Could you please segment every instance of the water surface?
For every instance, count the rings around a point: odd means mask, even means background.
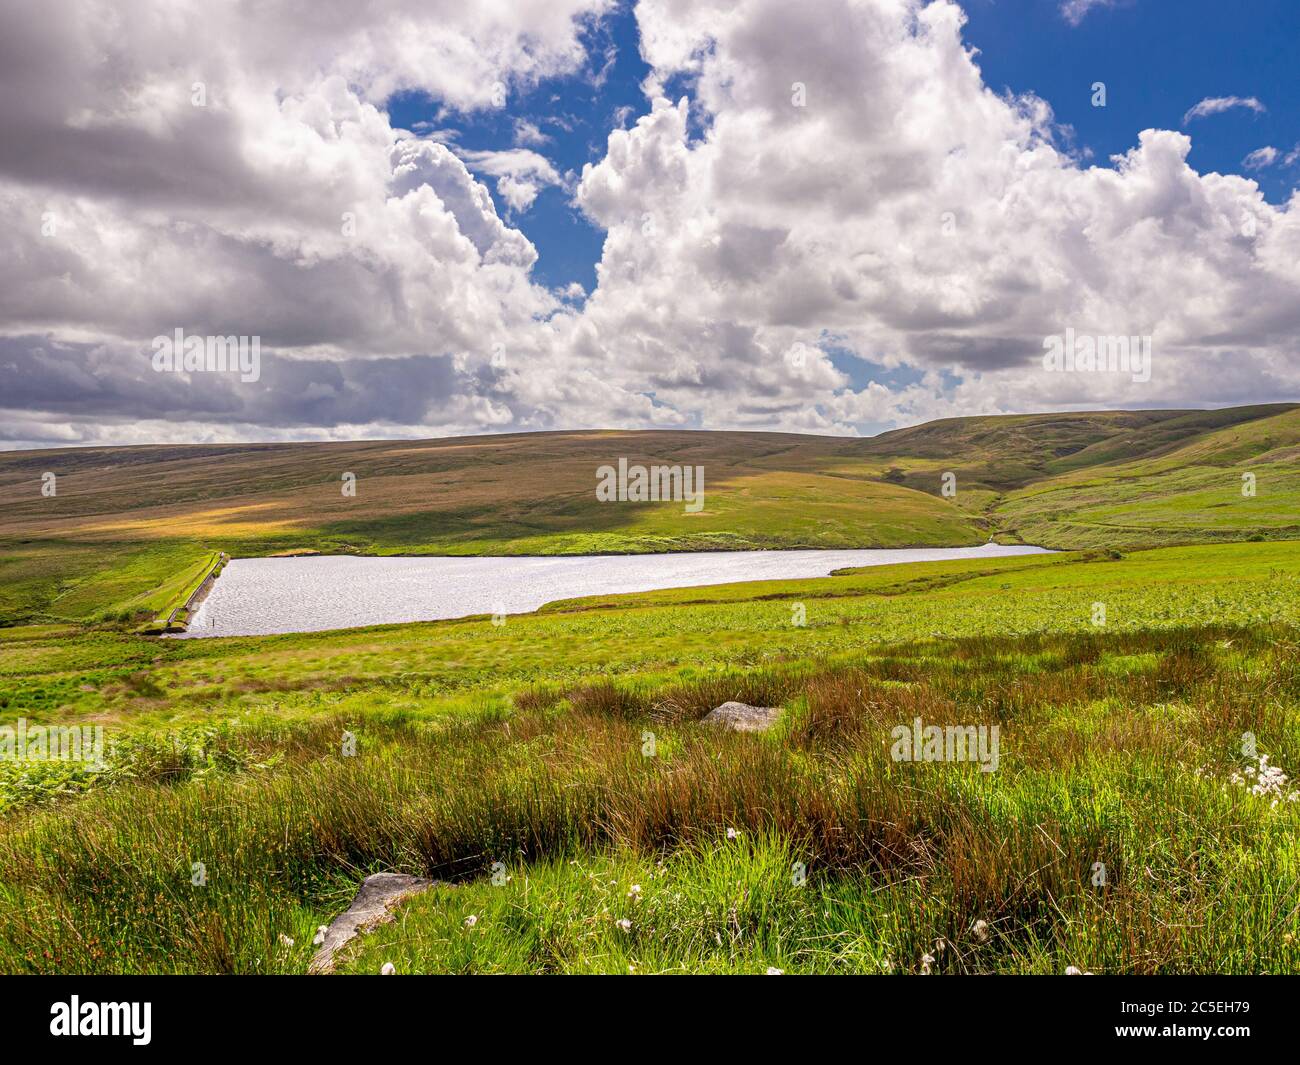
[[[378,557],[332,556],[236,559],[228,563],[190,624],[189,637],[256,635],[327,630],[380,624],[450,619],[472,615],[531,612],[549,602],[576,597],[746,581],[821,577],[841,568],[954,559],[978,559],[1046,552],[1041,548],[988,544],[970,548],[757,551],[627,555],[526,557]]]

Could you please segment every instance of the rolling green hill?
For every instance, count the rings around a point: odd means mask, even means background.
[[[1178,441],[1143,449],[1152,440],[1138,436],[1131,448],[1110,445],[1098,451],[1103,460],[1026,486],[998,500],[990,512],[1003,530],[1028,542],[1084,547],[1200,543],[1248,539],[1293,539],[1300,535],[1300,409],[1292,408],[1215,427],[1213,421]],[[1247,411],[1269,411],[1265,408],[1240,408]]]
[[[140,619],[166,603],[176,581],[216,549],[236,557],[300,551],[429,554],[522,554],[974,545],[994,536],[1055,547],[1133,547],[1300,535],[1300,406],[1279,404],[1212,411],[1095,412],[947,419],[867,439],[768,433],[661,431],[586,431],[406,441],[84,448],[0,453],[0,623],[33,620]],[[596,469],[625,457],[630,464],[699,466],[704,470],[705,506],[696,514],[679,503],[599,502]],[[1242,474],[1255,475],[1255,496],[1242,496]],[[942,495],[943,474],[955,475],[956,496]],[[56,475],[54,496],[40,492],[45,472]],[[356,495],[343,493],[344,474],[355,475]]]

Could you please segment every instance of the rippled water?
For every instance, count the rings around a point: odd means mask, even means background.
[[[758,551],[606,556],[520,557],[386,557],[318,556],[286,558],[235,559],[228,563],[190,625],[189,637],[277,634],[454,618],[470,615],[530,612],[549,602],[576,597],[744,581],[819,577],[839,568],[1042,553],[1045,549],[988,544],[971,548]]]

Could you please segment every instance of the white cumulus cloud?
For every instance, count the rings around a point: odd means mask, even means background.
[[[499,194],[513,212],[526,211],[543,187],[562,185],[562,178],[548,159],[530,149],[516,148],[505,150],[477,150],[459,149],[458,154],[473,170],[495,177]]]

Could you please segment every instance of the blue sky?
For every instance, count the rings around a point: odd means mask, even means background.
[[[1115,0],[1113,7],[1099,1],[1074,25],[1051,0],[965,0],[967,43],[976,48],[985,83],[996,92],[1034,93],[1049,102],[1063,131],[1062,142],[1090,165],[1111,166],[1111,157],[1135,147],[1139,131],[1153,127],[1186,131],[1194,142],[1189,162],[1197,171],[1245,174],[1257,180],[1269,202],[1284,203],[1300,182],[1300,161],[1282,162],[1300,143],[1300,3],[1295,0],[1249,0],[1233,5],[1217,0]],[[394,127],[455,130],[455,146],[473,150],[503,150],[516,146],[516,120],[531,122],[550,139],[532,146],[562,172],[580,175],[583,165],[602,159],[609,131],[632,124],[648,107],[639,86],[649,71],[639,54],[637,27],[630,3],[624,3],[585,34],[591,61],[580,74],[548,80],[530,92],[510,98],[503,110],[447,115],[428,97],[415,92],[392,98],[387,106]],[[535,279],[553,289],[577,282],[591,292],[604,236],[573,204],[568,190],[550,185],[526,211],[509,216],[539,250]],[[1266,111],[1239,106],[1183,123],[1185,114],[1201,100],[1218,97],[1256,98]],[[1279,150],[1274,165],[1248,171],[1242,163],[1250,153],[1269,145]],[[1106,107],[1093,106],[1093,84],[1099,81],[1106,85]],[[835,360],[857,378],[864,372],[849,360]],[[689,96],[689,84],[672,87]]]
[[[473,150],[501,150],[516,146],[516,120],[523,119],[535,125],[550,140],[531,147],[551,160],[559,172],[580,175],[584,164],[598,162],[604,155],[609,131],[633,124],[648,106],[639,86],[649,71],[639,54],[637,28],[630,4],[624,3],[612,14],[589,29],[585,38],[591,58],[585,70],[575,75],[550,79],[531,91],[509,99],[502,110],[440,116],[439,106],[423,93],[405,94],[388,101],[391,124],[410,129],[423,122],[457,131],[455,146]],[[561,187],[546,187],[528,210],[511,219],[536,245],[540,257],[533,274],[539,282],[555,289],[578,281],[588,293],[594,288],[604,235],[570,203],[571,194]]]
[[[1090,148],[1098,165],[1135,145],[1137,132],[1146,128],[1186,129],[1194,141],[1189,163],[1200,172],[1242,173],[1242,160],[1252,151],[1270,144],[1286,154],[1300,142],[1300,83],[1296,67],[1300,45],[1300,4],[1292,0],[1129,0],[1118,7],[1094,7],[1076,27],[1067,23],[1054,4],[1038,0],[967,0],[967,40],[981,50],[978,60],[987,84],[995,90],[1033,91],[1051,104],[1059,121],[1074,128],[1080,148]],[[1238,108],[1183,124],[1184,114],[1204,97],[1256,97],[1268,110],[1264,113]],[[1283,202],[1300,179],[1300,167],[1279,165],[1255,174],[1271,202]],[[1090,86],[1098,80],[1107,85],[1107,107],[1092,107]]]

